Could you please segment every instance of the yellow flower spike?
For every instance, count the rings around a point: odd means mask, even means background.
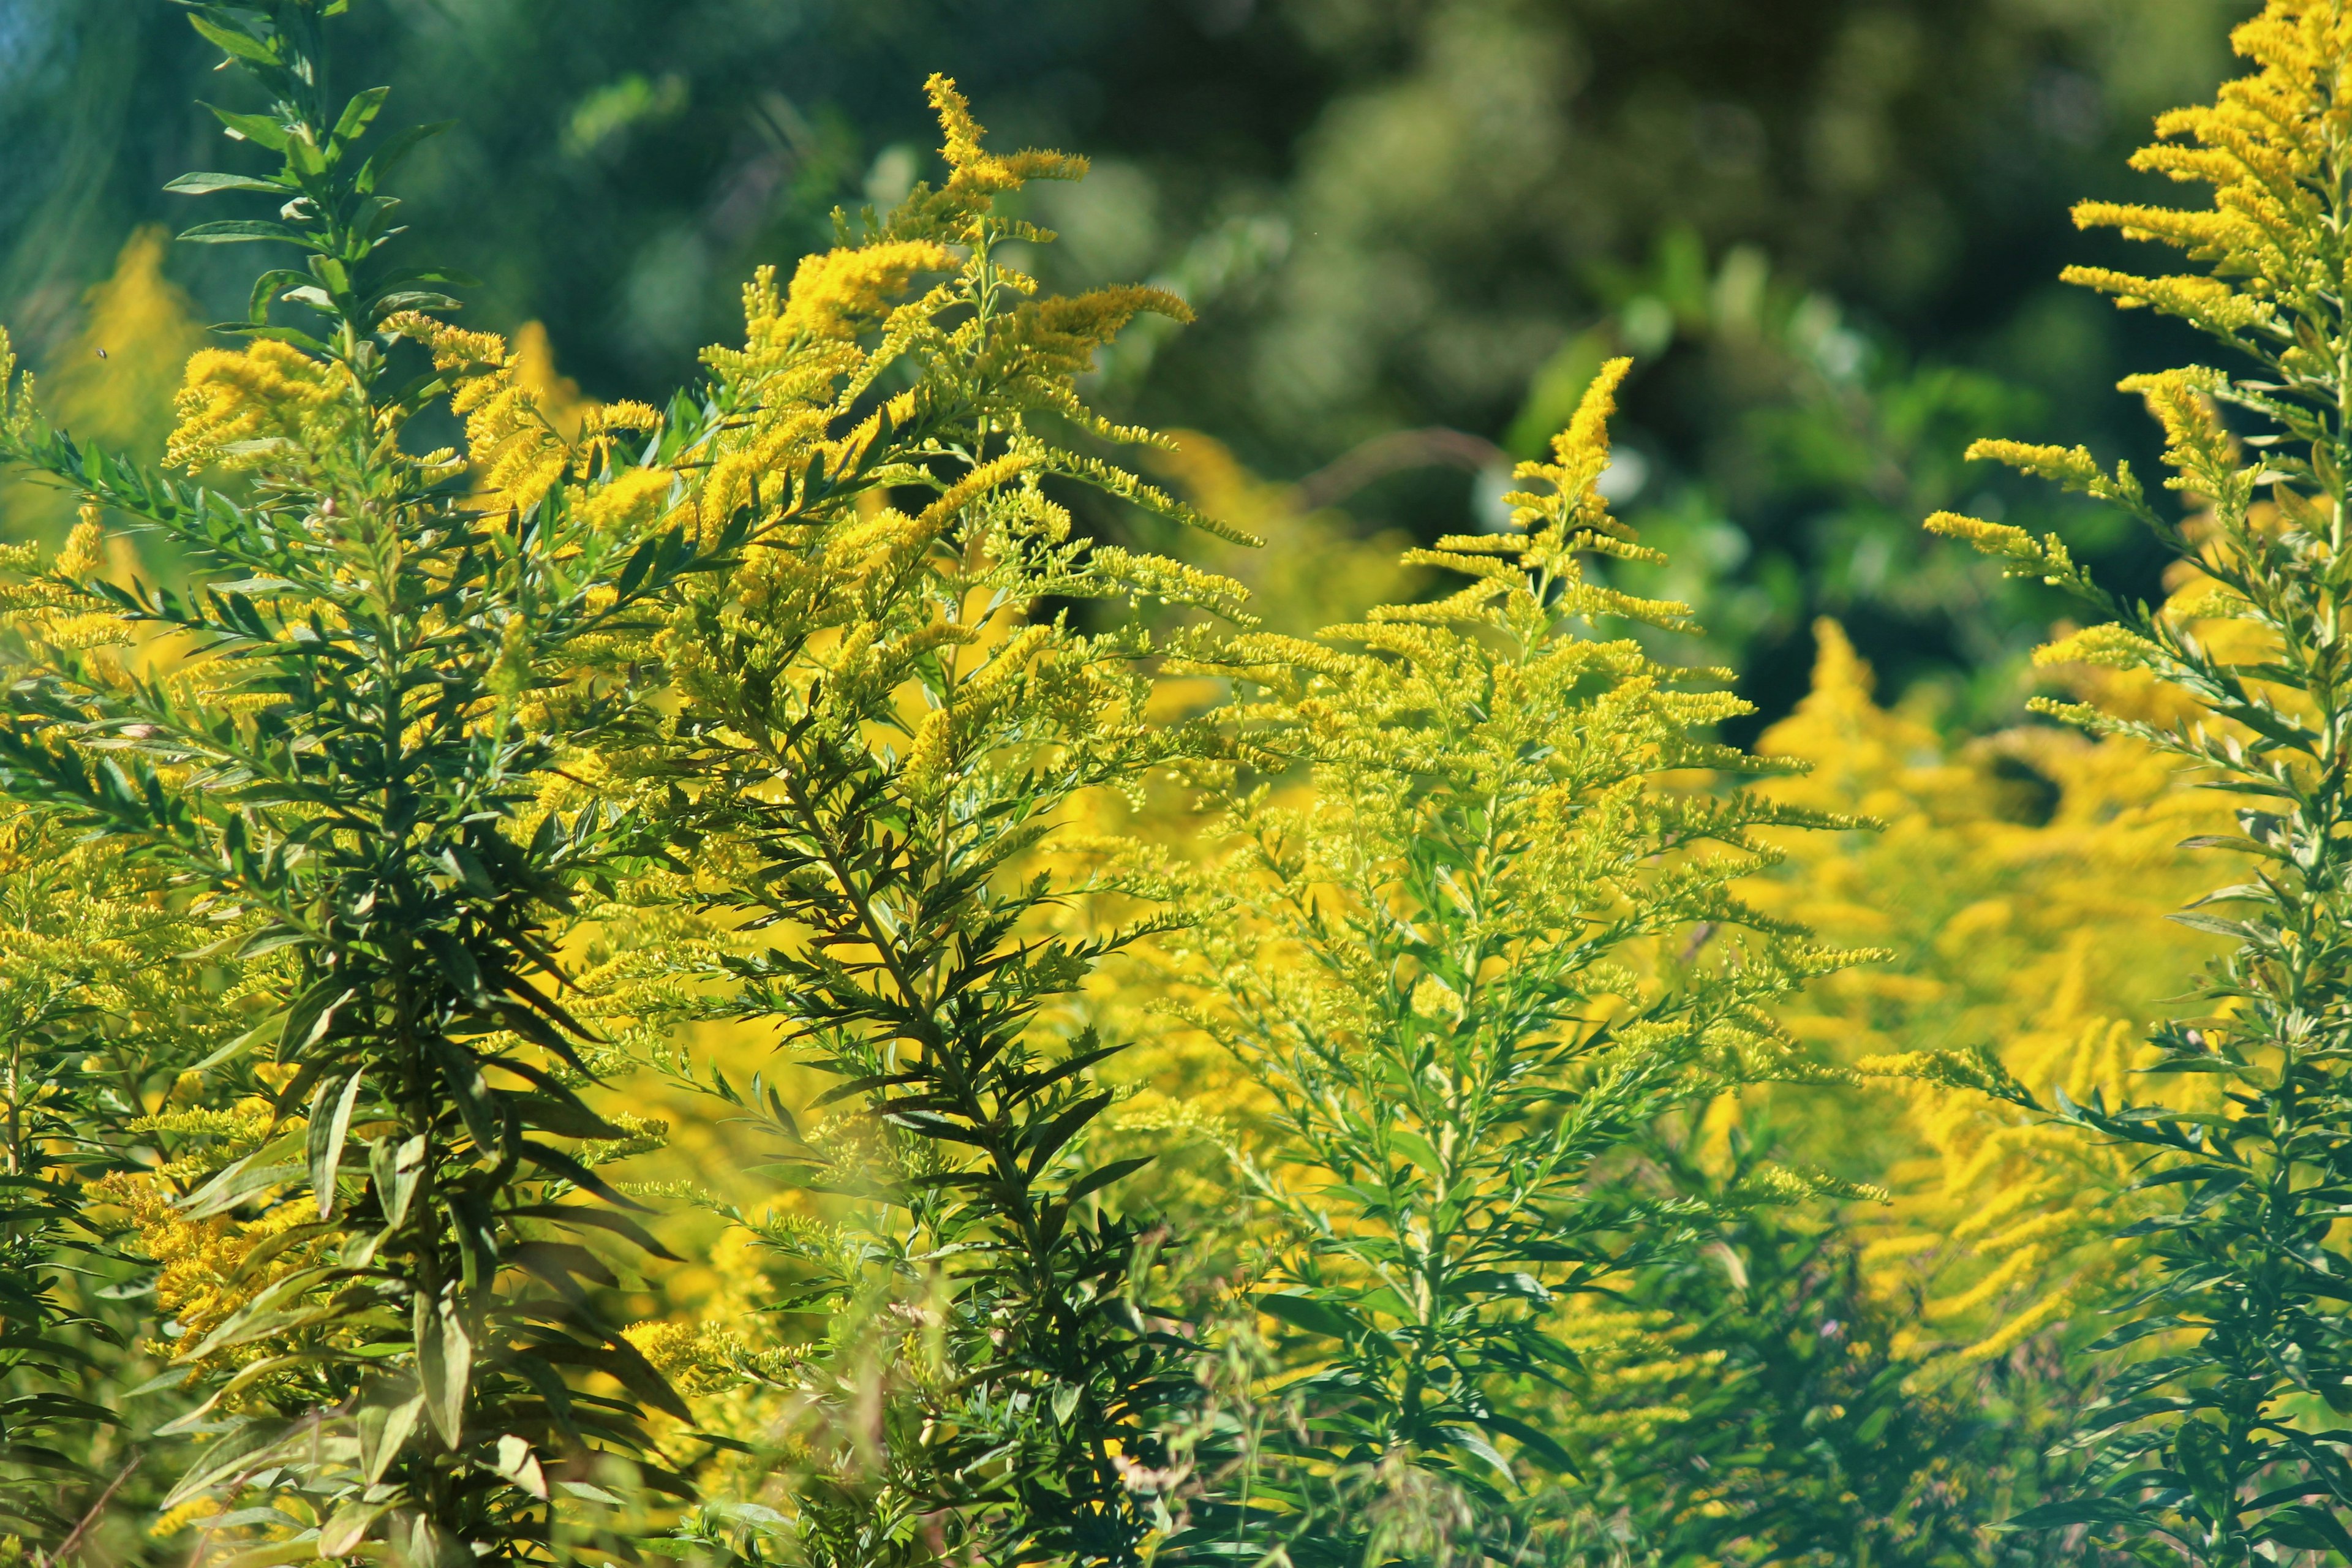
[[[958,90],[952,79],[936,72],[925,83],[925,94],[938,118],[945,141],[940,151],[951,168],[961,169],[979,163],[988,156],[984,149],[984,132],[971,116],[968,100]]]
[[[666,509],[677,479],[674,472],[667,468],[625,468],[609,483],[591,489],[578,507],[581,522],[601,532],[628,534],[641,530]]]
[[[1035,455],[1016,450],[975,468],[940,493],[914,521],[914,532],[925,536],[932,535],[977,498],[1002,486],[1034,466]]]
[[[618,411],[582,410],[554,380],[542,333],[512,345],[497,333],[463,330],[416,312],[393,316],[384,326],[425,346],[436,369],[452,377],[451,410],[465,418],[468,448],[492,508],[522,510],[534,506],[573,470],[591,436],[613,428],[648,429],[658,427],[659,415],[639,404]],[[565,434],[567,425],[578,431],[578,444]]]
[[[777,329],[785,335],[816,339],[846,338],[876,322],[919,273],[953,270],[958,259],[945,246],[929,240],[910,240],[838,249],[804,258],[798,266]]]
[[[54,565],[55,573],[64,576],[79,578],[94,574],[105,562],[107,540],[103,524],[103,509],[95,502],[85,501],[79,510],[79,521],[58,556]]]
[[[164,463],[196,474],[215,464],[232,470],[252,468],[274,453],[289,449],[318,450],[336,446],[350,435],[361,416],[350,374],[341,366],[310,358],[293,346],[269,339],[257,339],[244,350],[204,349],[191,358],[175,405],[180,421],[167,442]]]
[[[1972,442],[1963,454],[1967,461],[1991,460],[2061,484],[2070,490],[2085,493],[2105,477],[2103,469],[2088,448],[2079,446],[2070,448],[1987,437]]]
[[[945,195],[971,213],[984,210],[990,197],[1017,188],[1029,180],[1045,178],[1073,180],[1083,178],[1089,169],[1086,159],[1068,154],[1028,149],[1010,155],[991,154],[984,146],[985,132],[971,114],[969,103],[950,78],[936,73],[926,81],[926,95],[940,121],[944,141],[940,152],[952,171]]]
[[[1633,365],[1631,358],[1620,357],[1605,362],[1586,389],[1568,426],[1552,440],[1550,463],[1531,460],[1517,464],[1513,472],[1516,480],[1540,479],[1552,485],[1552,494],[1516,492],[1505,497],[1515,527],[1531,531],[1547,521],[1565,532],[1573,523],[1597,531],[1616,527],[1607,519],[1605,504],[1592,488],[1611,459],[1607,423],[1615,411],[1615,393]]]
[[[2116,668],[2144,668],[2157,666],[2163,658],[2162,650],[2148,639],[2120,626],[2109,624],[2089,628],[2034,649],[2032,658],[2037,667],[2074,664],[2097,665]]]
[[[899,776],[903,785],[914,796],[927,797],[937,790],[945,772],[950,754],[955,718],[950,710],[942,708],[928,711],[919,722]]]
[[[663,427],[664,416],[660,411],[645,403],[629,400],[591,405],[583,415],[582,436],[586,437],[619,431],[651,433]]]
[[[2021,529],[1948,511],[1933,513],[1923,524],[1928,531],[1966,542],[1989,553],[1997,553],[2021,560],[2039,560],[2039,554],[2032,536]]]

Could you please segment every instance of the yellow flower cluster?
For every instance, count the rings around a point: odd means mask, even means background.
[[[2074,210],[2078,226],[2117,227],[2128,237],[2168,243],[2210,265],[2212,274],[2145,278],[2101,268],[2070,268],[2064,277],[2109,294],[2124,306],[2148,305],[2229,338],[2255,328],[2292,341],[2291,321],[2341,320],[2347,254],[2344,237],[2330,217],[2347,174],[2347,124],[2352,121],[2352,79],[2343,68],[2352,50],[2352,13],[2337,0],[2268,0],[2262,14],[2233,31],[2233,47],[2261,68],[2254,75],[2222,85],[2214,104],[2174,110],[2156,121],[2161,142],[2135,154],[2133,166],[2213,187],[2212,209],[2193,210],[2109,202],[2084,202]],[[2290,366],[2326,375],[2333,367],[2299,346],[2286,354]]]
[[[411,337],[429,350],[436,368],[452,381],[451,409],[465,418],[468,450],[490,502],[497,510],[529,510],[564,479],[585,480],[595,456],[621,432],[646,433],[660,428],[659,411],[635,401],[580,405],[559,397],[547,367],[543,339],[511,345],[499,334],[459,329],[414,311],[390,319],[385,327]],[[632,469],[625,479],[641,487],[649,473],[667,484],[667,471]],[[642,487],[621,503],[607,505],[634,518]]]
[[[2018,528],[1948,511],[1937,511],[1924,521],[1927,531],[1969,543],[1980,552],[2008,563],[2008,574],[2038,577],[2052,586],[2083,582],[2081,570],[2057,534],[2049,532],[2037,539]]]
[[[1950,1059],[1980,1048],[2045,1102],[2053,1089],[2117,1104],[2141,1089],[2131,1070],[2152,1059],[2144,1029],[2212,941],[2161,920],[2204,885],[2179,840],[2225,820],[2217,803],[2177,789],[2170,766],[2137,742],[2032,728],[1963,743],[1872,700],[1870,673],[1834,623],[1822,622],[1813,689],[1793,716],[1767,731],[1759,749],[1810,765],[1807,773],[1763,786],[1779,799],[1876,819],[1883,833],[1788,837],[1786,868],[1750,895],[1765,908],[1807,921],[1827,941],[1883,945],[1895,958],[1827,977],[1780,1011],[1785,1027],[1832,1059],[1901,1086],[1891,1104],[1881,1089],[1840,1095],[1809,1118],[1829,1130],[1809,1152],[1835,1167],[1885,1173],[1895,1205],[1864,1218],[1872,1284],[1920,1325],[1895,1351],[1981,1361],[2002,1354],[2033,1331],[2105,1300],[2125,1258],[2105,1241],[2131,1214],[2121,1194],[2137,1173],[2131,1156],[1985,1098]]]
[[[1088,164],[1086,159],[1053,151],[1027,150],[1010,154],[992,153],[985,147],[985,132],[972,117],[967,100],[949,78],[935,73],[926,83],[926,94],[940,122],[945,139],[940,152],[951,170],[949,183],[940,195],[945,204],[975,220],[988,210],[995,198],[1035,179],[1076,180],[1087,174]],[[919,190],[902,208],[931,216],[925,209],[924,194]]]
[[[112,1173],[89,1185],[89,1201],[103,1209],[118,1211],[136,1235],[139,1252],[157,1266],[156,1303],[168,1321],[178,1325],[182,1345],[193,1344],[277,1280],[315,1261],[310,1250],[298,1245],[283,1248],[257,1268],[250,1259],[261,1244],[315,1219],[315,1211],[301,1204],[280,1204],[256,1220],[241,1221],[229,1215],[192,1221],[180,1213],[172,1184],[147,1173]],[[233,1362],[251,1361],[273,1352],[265,1343],[228,1352]]]
[[[291,454],[310,456],[347,450],[352,441],[370,439],[364,404],[347,368],[312,357],[293,345],[263,337],[242,350],[205,349],[190,359],[175,405],[179,421],[166,444],[165,463],[197,473],[215,465],[236,471]]]
[[[812,254],[799,263],[782,314],[751,323],[754,338],[777,332],[788,338],[845,340],[877,322],[902,297],[910,280],[919,273],[954,271],[958,258],[947,247],[930,240],[906,240]]]

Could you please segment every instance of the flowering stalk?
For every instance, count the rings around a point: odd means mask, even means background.
[[[1146,1160],[1090,1161],[1088,1134],[1112,1100],[1093,1071],[1118,1049],[1079,1023],[1073,1003],[1093,968],[1151,924],[1088,933],[1057,911],[1076,899],[1129,889],[1071,870],[1063,856],[1081,800],[1200,749],[1205,732],[1151,714],[1153,640],[1135,626],[1086,633],[1060,604],[1140,597],[1232,613],[1240,590],[1223,580],[1083,538],[1055,489],[1082,486],[1187,524],[1203,521],[1125,471],[1053,439],[1050,430],[1135,442],[1084,408],[1073,383],[1138,310],[1183,313],[1172,297],[1139,288],[1045,300],[1003,257],[1007,241],[1051,237],[994,208],[1029,179],[1078,177],[1084,163],[1051,153],[992,153],[951,83],[932,79],[950,179],[918,189],[863,240],[804,260],[786,291],[766,275],[748,291],[746,346],[710,353],[719,433],[699,489],[707,516],[749,502],[761,547],[738,573],[698,584],[661,643],[678,687],[679,716],[644,765],[699,868],[682,890],[716,916],[703,946],[671,961],[696,993],[679,1013],[763,1024],[838,1084],[801,1110],[704,1074],[783,1142],[782,1194],[831,1194],[839,1228],[794,1216],[758,1224],[794,1281],[784,1303],[830,1324],[788,1385],[821,1420],[802,1444],[803,1483],[782,1529],[813,1557],[869,1560],[877,1521],[923,1521],[937,1551],[988,1561],[1138,1564],[1161,1516],[1139,1477],[1160,1464],[1155,1420],[1190,1389],[1173,1338],[1139,1316],[1149,1227],[1121,1210],[1116,1185]]]
[[[1385,606],[1318,638],[1244,637],[1229,652],[1262,684],[1263,699],[1240,710],[1260,746],[1307,764],[1304,805],[1264,786],[1228,794],[1234,853],[1204,884],[1222,914],[1194,946],[1197,1018],[1231,1048],[1270,1103],[1261,1139],[1235,1150],[1244,1179],[1276,1226],[1257,1309],[1288,1329],[1282,1394],[1302,1403],[1304,1425],[1268,1438],[1270,1466],[1251,1497],[1210,1498],[1174,1545],[1334,1564],[1465,1553],[1508,1562],[1537,1549],[1524,1487],[1577,1463],[1528,1399],[1578,1364],[1559,1336],[1559,1310],[1670,1247],[1696,1208],[1613,1199],[1588,1188],[1597,1162],[1635,1147],[1658,1119],[1749,1081],[1815,1075],[1767,1019],[1769,1003],[1862,955],[1829,951],[1745,906],[1732,886],[1778,858],[1756,835],[1768,827],[1854,826],[1743,790],[1720,795],[1666,787],[1660,776],[1685,770],[1752,774],[1765,765],[1704,733],[1748,706],[1730,692],[1694,690],[1631,639],[1595,641],[1577,627],[1606,618],[1681,630],[1685,606],[1634,598],[1590,579],[1589,557],[1654,560],[1593,488],[1610,458],[1606,426],[1628,360],[1605,365],[1546,462],[1522,464],[1508,533],[1449,537],[1407,559],[1472,579],[1436,603]],[[1768,1167],[1735,1200],[1753,1205],[1836,1186]]]
[[[1927,524],[2084,598],[2106,620],[2041,651],[2041,660],[2132,672],[2098,689],[2097,702],[2039,706],[2096,731],[2134,737],[2240,801],[2237,834],[2200,836],[2191,845],[2229,854],[2243,870],[2173,918],[2229,944],[2196,989],[2203,1007],[2157,1030],[2147,1071],[2181,1083],[2168,1101],[2115,1105],[2055,1097],[2060,1118],[2138,1152],[2145,1163],[2137,1189],[2169,1201],[2129,1227],[2153,1273],[2097,1349],[2135,1346],[2080,1440],[2096,1446],[2092,1494],[2029,1510],[2017,1527],[2083,1526],[2165,1544],[2196,1564],[2252,1564],[2293,1550],[2352,1553],[2352,1469],[2339,1417],[2352,1409],[2352,1331],[2342,1305],[2352,1258],[2336,1222],[2352,1198],[2352,648],[2344,614],[2351,592],[2352,331],[2342,291],[2352,210],[2352,10],[2340,0],[2273,0],[2232,37],[2259,70],[2221,89],[2216,104],[2168,112],[2134,165],[2215,188],[2210,211],[2086,202],[2076,221],[2183,247],[2210,272],[2151,278],[2077,267],[2069,279],[2188,321],[2257,365],[2251,377],[2198,366],[2129,379],[2165,430],[2168,487],[2196,498],[2200,510],[2181,519],[2153,504],[2126,464],[2106,470],[2088,452],[1988,440],[1972,448],[2116,506],[2145,524],[2177,555],[2182,588],[2160,609],[2111,597],[2088,580],[2055,538],[1945,514]],[[2025,1106],[2034,1098],[1986,1058],[1951,1070]]]

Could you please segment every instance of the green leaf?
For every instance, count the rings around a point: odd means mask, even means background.
[[[177,1205],[186,1218],[196,1221],[225,1214],[267,1190],[298,1181],[307,1173],[302,1165],[277,1161],[268,1157],[279,1152],[292,1152],[281,1139],[266,1149],[242,1158],[223,1170]]]
[[[303,245],[309,242],[304,235],[283,223],[266,220],[226,220],[198,225],[182,232],[176,237],[180,241],[191,243],[236,243],[254,241],[277,241]]]
[[[1153,1163],[1157,1155],[1144,1155],[1113,1162],[1088,1173],[1073,1183],[1064,1194],[1065,1201],[1072,1204],[1139,1171]]]
[[[332,351],[325,342],[309,333],[286,326],[257,325],[248,321],[214,323],[210,330],[224,335],[260,339],[265,338],[289,343],[318,358],[331,358]]]
[[[207,103],[200,105],[212,113],[226,129],[233,138],[250,142],[274,152],[285,153],[290,138],[288,127],[273,117],[236,113]]]
[[[496,1468],[499,1473],[522,1489],[543,1500],[550,1497],[549,1488],[541,1462],[529,1443],[522,1437],[509,1434],[501,1436],[497,1446]]]
[[[2333,1511],[2324,1507],[2305,1503],[2282,1509],[2259,1521],[2252,1531],[2252,1539],[2305,1551],[2336,1552],[2352,1561],[2352,1536]]]
[[[390,1501],[373,1504],[348,1502],[337,1510],[320,1528],[317,1540],[317,1555],[330,1560],[352,1555],[363,1541],[369,1529],[395,1505]]]
[[[625,1238],[653,1257],[674,1262],[683,1261],[634,1219],[610,1210],[572,1204],[543,1203],[518,1205],[505,1212],[512,1217],[546,1219],[553,1223],[607,1230]]]
[[[1513,1482],[1517,1479],[1508,1460],[1480,1434],[1468,1426],[1448,1426],[1439,1429],[1456,1445],[1491,1467],[1506,1483]]]
[[[306,990],[286,1012],[278,1038],[279,1060],[295,1060],[325,1037],[343,1007],[357,997],[357,992],[338,976],[331,975]]]
[[[1253,1305],[1261,1311],[1304,1331],[1333,1338],[1350,1339],[1363,1331],[1365,1327],[1346,1310],[1316,1298],[1286,1293],[1268,1293],[1253,1298]]]
[[[426,1413],[445,1443],[455,1448],[462,1444],[467,1390],[470,1384],[473,1347],[462,1323],[457,1302],[446,1297],[436,1303],[420,1293],[415,1298],[415,1349]]]
[[[338,1173],[356,1101],[365,1081],[365,1073],[355,1071],[343,1080],[330,1114],[323,1114],[331,1081],[322,1078],[311,1103],[308,1153],[313,1188],[321,1220],[331,1215],[335,1207]]]
[[[2173,1432],[2171,1447],[2178,1467],[2211,1520],[2221,1523],[2232,1521],[2236,1514],[2237,1476],[2230,1463],[2228,1435],[2205,1422],[2192,1418],[2182,1422]]]
[[[199,172],[184,174],[166,184],[162,189],[175,194],[203,195],[222,191],[242,191],[262,193],[283,196],[295,187],[275,178],[219,173]]]
[[[1406,1129],[1392,1127],[1384,1130],[1384,1135],[1389,1144],[1404,1154],[1409,1162],[1428,1174],[1436,1175],[1442,1173],[1443,1165],[1435,1150],[1427,1140]]]
[[[289,268],[272,268],[258,274],[249,296],[248,318],[254,325],[266,325],[268,321],[268,306],[279,290],[302,286],[307,280],[307,274]]]
[[[2254,935],[2253,928],[2242,922],[2230,921],[2193,911],[2168,913],[2165,918],[2171,921],[2191,929],[2243,941],[2252,939]]]
[[[423,1174],[426,1140],[422,1133],[399,1142],[389,1136],[378,1139],[371,1148],[371,1173],[387,1228],[396,1230],[404,1225]]]
[[[234,58],[265,65],[279,64],[278,53],[268,42],[245,31],[218,25],[199,15],[191,15],[188,19],[195,31]],[[331,1556],[342,1554],[339,1552],[321,1553]]]
[[[469,1136],[479,1152],[488,1157],[499,1153],[506,1146],[506,1122],[493,1100],[478,1059],[467,1048],[441,1036],[434,1036],[426,1041],[427,1052],[455,1102]]]
[[[2081,1524],[2129,1524],[2143,1519],[2144,1510],[2114,1498],[2090,1497],[2042,1504],[1992,1525],[1996,1531],[2039,1531],[2061,1529]]]
[[[1549,1468],[1571,1474],[1580,1474],[1572,1457],[1563,1446],[1548,1433],[1528,1423],[1507,1415],[1491,1413],[1479,1418],[1480,1424],[1488,1429],[1511,1437]]]
[[[379,1483],[424,1418],[425,1396],[421,1393],[392,1405],[373,1399],[362,1404],[357,1420],[362,1473],[370,1485]]]
[[[335,141],[347,142],[362,137],[378,115],[391,89],[387,85],[363,90],[353,96],[345,106],[333,129],[332,135]]]
[[[1026,1169],[1033,1174],[1041,1172],[1055,1153],[1111,1103],[1113,1095],[1106,1091],[1082,1100],[1067,1107],[1033,1135]]]

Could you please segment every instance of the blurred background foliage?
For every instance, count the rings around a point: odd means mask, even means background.
[[[929,69],[952,70],[1003,138],[1087,152],[1094,176],[1033,199],[1063,240],[1038,258],[1055,286],[1148,276],[1184,292],[1202,315],[1190,330],[1131,332],[1102,366],[1097,397],[1114,412],[1205,434],[1307,506],[1343,507],[1353,531],[1433,534],[1475,522],[1493,505],[1505,459],[1546,437],[1605,353],[1637,353],[1613,483],[1628,511],[1677,563],[1637,585],[1694,599],[1712,634],[1692,655],[1734,666],[1763,709],[1746,740],[1802,696],[1817,615],[1839,616],[1890,694],[1946,724],[1980,729],[2014,717],[2023,692],[2022,656],[2057,605],[1920,539],[1917,518],[1946,503],[2033,525],[2052,506],[1958,461],[1968,436],[1989,429],[2136,455],[2147,443],[2136,405],[2111,391],[2122,367],[2188,358],[2168,327],[2055,284],[2063,260],[2104,261],[2116,242],[2074,233],[2068,203],[2134,188],[2122,162],[2155,111],[2208,92],[2245,0],[386,0],[356,9],[350,68],[394,84],[403,117],[458,121],[416,160],[404,213],[427,251],[478,274],[475,324],[510,331],[542,322],[558,369],[593,396],[644,395],[689,372],[697,347],[731,332],[742,279],[829,241],[833,208],[891,201],[936,161],[917,85]],[[240,313],[247,258],[231,249],[157,247],[149,229],[194,220],[164,179],[221,160],[216,132],[191,99],[236,95],[174,13],[148,0],[0,0],[0,305],[69,416],[121,439],[145,433],[198,321]],[[2153,558],[2134,538],[2082,525],[2071,535],[2110,581],[2153,594]]]

